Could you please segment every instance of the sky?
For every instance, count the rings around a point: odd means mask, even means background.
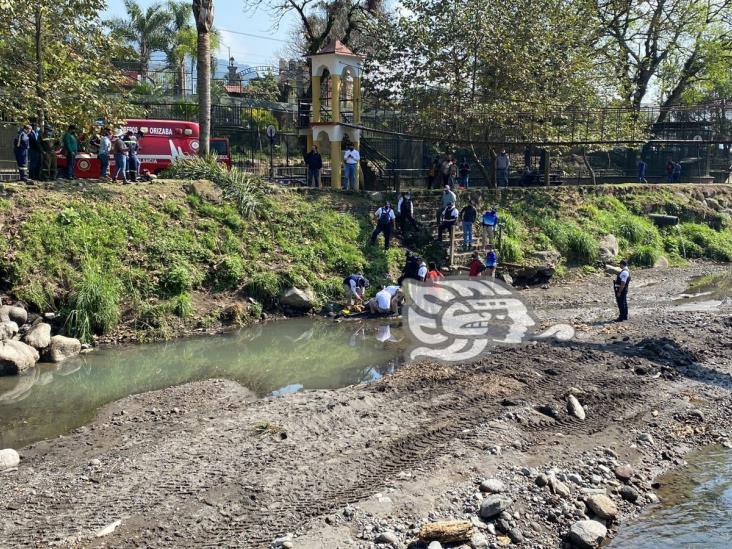
[[[282,21],[278,29],[274,27],[276,20],[268,9],[260,8],[255,11],[244,9],[244,0],[215,0],[214,26],[218,28],[221,36],[221,45],[217,57],[227,59],[230,51],[237,63],[252,66],[272,64],[276,66],[279,57],[289,57],[287,50],[289,36],[296,23],[296,17],[290,16]],[[103,19],[125,16],[123,0],[107,0],[108,8],[102,15]],[[145,8],[161,0],[137,0],[140,5]],[[236,33],[245,33],[249,35],[257,35],[257,37],[244,35]]]

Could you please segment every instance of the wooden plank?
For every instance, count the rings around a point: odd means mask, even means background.
[[[473,534],[473,526],[471,522],[466,520],[456,520],[452,521],[444,521],[426,524],[419,530],[419,538],[424,541],[438,541],[444,543],[449,543],[469,541]]]

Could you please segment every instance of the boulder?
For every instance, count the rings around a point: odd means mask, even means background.
[[[568,535],[568,539],[572,544],[581,549],[591,549],[597,546],[607,535],[607,528],[600,522],[592,520],[583,520],[575,523],[571,526],[570,531]]]
[[[561,255],[559,252],[551,250],[545,250],[543,251],[537,251],[532,253],[531,257],[536,259],[540,262],[548,266],[556,267],[559,263],[561,259]]]
[[[619,245],[616,237],[612,234],[608,234],[600,240],[599,245],[601,259],[605,262],[613,261],[619,255]]]
[[[32,347],[19,341],[11,340],[0,341],[0,375],[17,375],[27,370],[35,365],[39,358],[38,351]]]
[[[571,414],[580,420],[585,420],[586,416],[585,412],[582,406],[578,400],[574,395],[569,395],[567,405],[569,413]]]
[[[481,492],[485,492],[493,494],[505,492],[506,488],[503,482],[497,479],[493,478],[489,478],[482,481],[479,488]]]
[[[57,335],[51,338],[48,348],[47,357],[50,362],[61,362],[67,359],[75,356],[79,354],[81,350],[81,343],[78,339]]]
[[[705,202],[706,206],[716,211],[718,211],[722,210],[722,207],[719,201],[713,198],[710,197],[705,199]]]
[[[19,328],[17,323],[9,320],[4,322],[0,322],[0,340],[11,339],[19,332]]]
[[[511,505],[512,501],[506,497],[498,495],[493,495],[484,499],[481,505],[479,514],[482,519],[490,519],[498,515],[507,509]]]
[[[289,288],[283,292],[280,298],[280,304],[297,310],[307,311],[313,308],[315,297],[311,290],[303,290],[296,288]]]
[[[4,322],[11,321],[16,322],[20,326],[26,323],[28,316],[26,310],[21,307],[5,305],[0,306],[0,322]]]
[[[621,465],[616,467],[614,472],[616,477],[620,480],[624,482],[628,482],[633,476],[634,472],[633,468],[629,465]]]
[[[616,505],[608,496],[600,494],[589,496],[586,502],[589,509],[598,517],[605,520],[612,520],[616,518],[618,514],[618,509]]]
[[[187,193],[197,196],[205,201],[220,205],[224,201],[223,192],[220,187],[209,181],[205,180],[200,180],[196,181],[193,181],[185,187]]]
[[[0,451],[0,473],[4,472],[4,471],[18,467],[20,460],[19,455],[16,450],[12,449],[4,449]]]
[[[548,484],[552,492],[558,496],[567,498],[571,495],[571,491],[569,487],[565,484],[552,475],[548,480]]]
[[[39,350],[45,349],[50,345],[51,339],[51,326],[46,323],[38,323],[28,331],[24,338],[25,343]]]

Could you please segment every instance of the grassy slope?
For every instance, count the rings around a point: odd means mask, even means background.
[[[244,323],[261,313],[261,307],[242,298],[250,296],[269,309],[284,286],[310,286],[323,301],[339,297],[343,275],[362,271],[377,283],[397,274],[404,252],[365,245],[370,230],[367,201],[356,198],[343,199],[337,194],[304,195],[288,191],[269,196],[251,221],[243,219],[231,205],[203,199],[197,194],[184,192],[185,182],[159,182],[153,185],[121,187],[91,185],[85,191],[72,186],[59,190],[22,190],[0,202],[0,223],[9,229],[0,245],[0,276],[5,290],[40,311],[58,310],[65,316],[80,306],[96,312],[96,317],[78,326],[72,314],[69,329],[80,336],[108,331],[120,323],[136,337],[170,337],[182,323],[205,328],[216,326],[222,315],[229,321]]]
[[[506,225],[506,234],[501,251],[502,260],[519,262],[527,259],[531,251],[555,249],[561,252],[568,265],[591,265],[599,259],[598,243],[605,234],[614,234],[618,239],[621,256],[629,259],[631,264],[638,266],[652,266],[662,254],[673,263],[683,263],[684,250],[688,259],[703,258],[718,261],[732,261],[732,222],[729,213],[715,211],[705,203],[704,191],[713,192],[716,199],[732,209],[732,190],[727,186],[656,186],[620,185],[576,188],[522,190],[477,193],[473,196],[481,203],[500,203]],[[680,227],[657,228],[647,217],[651,213],[679,216],[681,223]]]
[[[321,302],[339,298],[343,275],[362,271],[377,284],[397,275],[404,251],[398,247],[388,251],[365,244],[371,229],[367,198],[324,192],[305,194],[285,191],[269,193],[251,220],[243,219],[231,204],[184,191],[188,184],[178,181],[159,181],[152,185],[123,187],[90,185],[85,190],[71,185],[53,190],[20,188],[8,198],[0,199],[0,222],[5,238],[0,241],[0,288],[40,311],[59,310],[68,321],[66,330],[86,338],[92,333],[125,333],[136,338],[169,337],[180,333],[180,329],[215,328],[222,322],[245,323],[273,305],[284,286],[312,287]],[[621,254],[637,265],[650,265],[661,253],[680,264],[683,247],[689,256],[732,262],[732,235],[729,215],[710,210],[699,187],[645,187],[631,186],[524,190],[480,193],[481,202],[500,202],[507,226],[501,256],[504,261],[522,261],[534,250],[559,249],[569,264],[591,266],[598,257],[597,243],[604,234],[613,233],[620,239]],[[679,215],[683,222],[680,233],[674,228],[657,230],[645,217],[649,212]],[[726,187],[713,187],[717,199],[732,207],[732,192]],[[430,205],[437,197],[419,199]]]

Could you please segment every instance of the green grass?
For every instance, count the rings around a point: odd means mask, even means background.
[[[120,317],[119,303],[121,298],[120,291],[120,286],[117,280],[100,271],[94,263],[87,263],[83,269],[81,276],[73,285],[68,304],[68,309],[64,313],[65,319],[65,329],[68,335],[75,337],[84,342],[90,342],[93,334],[106,333],[116,326]]]

